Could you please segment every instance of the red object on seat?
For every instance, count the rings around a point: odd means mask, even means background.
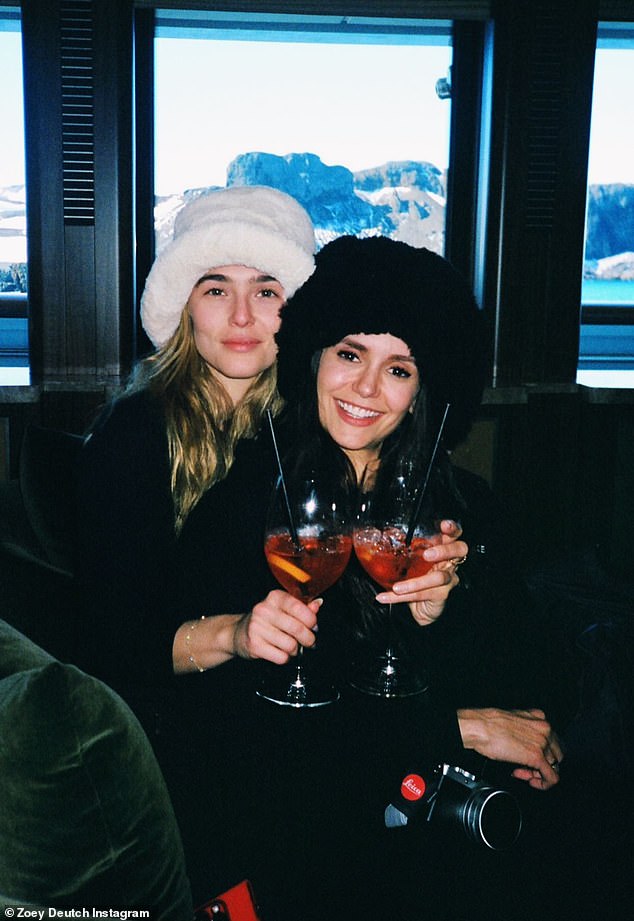
[[[262,921],[258,912],[251,883],[245,880],[196,909],[195,916],[196,921],[206,921],[210,919],[214,921]]]

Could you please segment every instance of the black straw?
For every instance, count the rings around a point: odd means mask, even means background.
[[[295,547],[298,551],[303,550],[299,540],[297,530],[294,522],[288,493],[274,428],[272,415],[269,409],[266,412],[278,468],[281,486],[284,500],[287,512],[289,527],[292,540]]]
[[[419,488],[414,510],[413,511],[406,536],[405,545],[410,546],[420,513],[424,496],[426,492],[432,469],[440,443],[447,416],[451,405],[447,402],[439,428],[434,448],[429,461],[424,482]]]

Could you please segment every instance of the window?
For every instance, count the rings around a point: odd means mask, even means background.
[[[623,23],[600,23],[596,51],[589,161],[584,271],[582,286],[582,319],[578,381],[592,386],[634,387],[634,100],[631,89],[634,84],[634,25]]]
[[[3,127],[3,139],[0,154],[0,384],[29,383],[28,358],[27,304],[25,171],[21,35],[19,10],[0,5],[0,85],[5,89],[0,95],[0,123]]]
[[[451,22],[410,19],[221,13],[157,10],[155,46],[155,223],[157,252],[170,235],[175,214],[187,199],[211,187],[259,183],[275,186],[295,196],[305,206],[315,223],[319,245],[343,233],[388,235],[444,253],[451,100]]]

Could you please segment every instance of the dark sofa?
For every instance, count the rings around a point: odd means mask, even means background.
[[[75,652],[81,648],[81,636],[85,625],[78,614],[73,584],[72,538],[73,504],[73,467],[83,439],[79,436],[31,425],[26,428],[20,451],[18,477],[0,484],[0,616],[62,661],[75,661]]]

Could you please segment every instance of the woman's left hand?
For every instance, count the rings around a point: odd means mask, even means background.
[[[421,626],[429,625],[441,616],[450,593],[459,583],[457,568],[463,562],[468,553],[468,545],[460,539],[463,530],[458,523],[452,520],[443,520],[441,524],[442,542],[425,550],[424,555],[426,559],[433,562],[433,567],[426,575],[396,583],[391,591],[380,592],[376,597],[377,602],[382,604],[399,603],[408,603],[414,620]]]
[[[542,709],[506,710],[495,708],[458,709],[458,723],[464,747],[475,751],[491,760],[506,762],[517,765],[511,773],[515,778],[526,782],[535,790],[548,790],[559,782],[559,766],[565,756],[557,736]]]

